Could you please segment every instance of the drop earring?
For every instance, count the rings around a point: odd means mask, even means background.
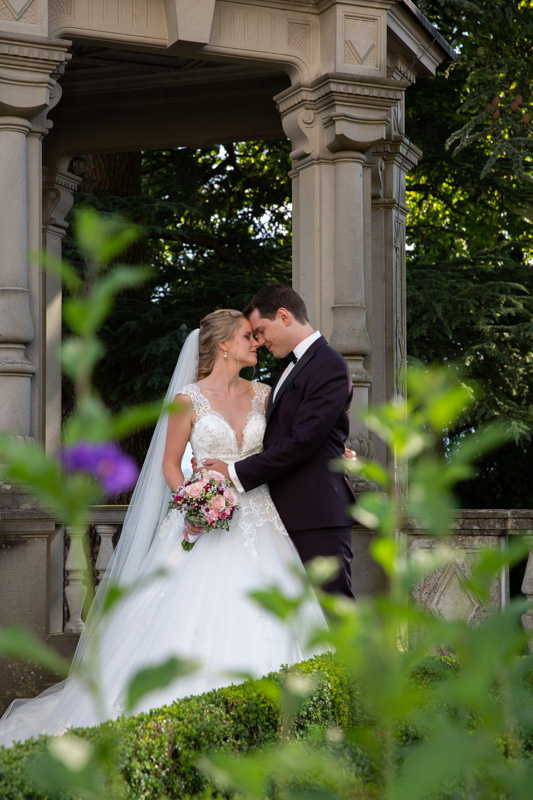
[[[227,351],[224,351],[224,359],[227,360]]]

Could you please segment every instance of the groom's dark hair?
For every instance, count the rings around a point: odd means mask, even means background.
[[[277,312],[279,308],[284,308],[291,312],[297,321],[302,325],[308,322],[307,310],[304,301],[292,287],[282,284],[274,284],[266,286],[259,290],[249,302],[243,310],[243,314],[247,317],[257,308],[261,316],[273,320],[276,316]]]

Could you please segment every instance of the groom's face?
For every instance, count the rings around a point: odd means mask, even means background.
[[[272,320],[266,317],[262,317],[258,310],[254,309],[249,317],[249,321],[256,336],[259,346],[265,346],[276,358],[284,358],[291,351],[292,347],[285,319],[281,309],[277,313],[276,317]]]

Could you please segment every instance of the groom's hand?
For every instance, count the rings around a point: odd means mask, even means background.
[[[217,459],[207,459],[203,461],[202,466],[219,472],[224,475],[224,477],[230,480],[230,477],[227,463]]]

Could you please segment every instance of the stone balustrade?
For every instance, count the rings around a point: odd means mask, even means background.
[[[472,561],[483,548],[505,549],[511,536],[531,534],[533,545],[533,510],[461,510],[454,523],[451,541],[457,548],[457,557],[429,575],[414,588],[415,600],[436,614],[446,619],[459,618],[466,619],[473,624],[480,623],[489,612],[503,608],[509,601],[511,594],[508,569],[503,569],[494,581],[488,602],[483,603],[464,584],[464,578],[468,576]],[[83,531],[66,528],[65,532],[69,543],[65,561],[65,633],[80,633],[83,628],[82,611],[87,591],[87,575],[91,573],[94,587],[98,585],[106,569],[122,527],[127,506],[99,506],[91,508],[88,547],[82,546]],[[378,566],[371,560],[368,551],[372,533],[355,524],[353,535],[354,560],[352,574],[356,597],[378,593],[386,589],[386,581]],[[437,540],[421,527],[411,523],[402,533],[406,540],[408,553],[433,548]],[[533,601],[533,550],[532,546],[521,585],[521,593]],[[523,624],[526,631],[533,631],[533,610],[523,614]]]

